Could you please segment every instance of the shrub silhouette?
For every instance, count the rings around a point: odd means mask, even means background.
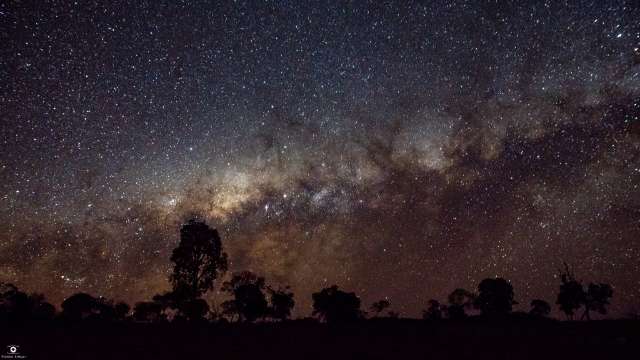
[[[322,320],[329,323],[349,322],[357,320],[362,317],[362,313],[360,309],[361,303],[360,299],[352,292],[349,293],[339,290],[337,284],[312,294],[313,304],[313,315],[318,317]]]
[[[479,309],[482,315],[491,317],[508,315],[512,310],[512,305],[517,304],[514,300],[514,294],[512,285],[506,280],[502,278],[498,278],[492,279],[488,278],[481,281],[478,287],[478,296],[475,298],[473,303],[475,308]]]
[[[546,317],[550,314],[551,310],[551,308],[550,304],[543,300],[537,299],[533,299],[530,304],[531,308],[529,312],[530,315],[534,317]]]
[[[194,299],[181,304],[179,316],[186,320],[193,321],[205,321],[205,317],[209,311],[209,305],[205,300],[201,299]]]
[[[440,302],[434,299],[430,299],[428,302],[428,308],[425,310],[423,310],[423,319],[428,320],[441,320],[443,316],[443,307],[440,303]]]
[[[18,289],[15,285],[8,283],[0,283],[0,321],[13,322],[22,322],[30,320],[51,320],[55,315],[55,307],[47,302],[42,294],[34,294],[28,295]]]
[[[152,302],[158,305],[162,314],[164,314],[163,318],[168,318],[172,315],[172,320],[187,321],[201,321],[209,311],[209,306],[206,301],[200,298],[192,298],[190,290],[186,289],[183,287],[161,294],[155,295]]]
[[[116,312],[111,301],[101,297],[97,298],[85,293],[76,293],[63,301],[61,305],[62,311],[61,315],[63,319],[69,321],[90,320],[111,321],[116,319]]]
[[[77,293],[64,300],[61,305],[62,311],[61,316],[67,320],[80,320],[84,319],[90,315],[97,311],[96,306],[96,299],[90,295],[85,293]]]
[[[54,319],[56,315],[56,310],[54,306],[46,301],[42,301],[37,304],[33,309],[32,318],[38,321],[50,321]]]
[[[238,315],[240,320],[245,321],[252,322],[260,318],[264,318],[268,313],[268,305],[264,291],[265,289],[265,278],[259,277],[253,273],[248,271],[244,271],[233,275],[231,279],[223,284],[222,290],[233,296],[233,299],[226,301],[223,305],[227,313],[234,313]]]
[[[0,283],[0,315],[2,320],[11,322],[24,321],[29,315],[30,311],[28,299],[27,295],[19,290],[15,285],[8,283]]]
[[[371,306],[371,311],[374,312],[374,317],[376,317],[385,310],[390,307],[391,304],[389,300],[383,299],[373,303]]]
[[[467,315],[465,310],[472,307],[475,296],[474,294],[466,290],[461,288],[456,288],[453,292],[449,294],[448,299],[449,305],[446,309],[448,318],[453,319],[461,319],[466,317]]]
[[[613,291],[612,287],[608,284],[604,284],[600,283],[598,284],[590,283],[584,297],[585,309],[582,318],[587,318],[585,319],[590,320],[590,311],[594,311],[603,315],[607,313],[606,307],[610,304],[609,300],[613,295]]]
[[[285,287],[284,289],[273,290],[271,287],[267,289],[270,296],[269,315],[273,318],[281,321],[285,320],[291,316],[291,311],[295,305],[294,296],[289,287]]]
[[[115,317],[116,319],[121,321],[126,319],[129,314],[130,310],[130,306],[126,303],[122,302],[118,302],[114,307]]]
[[[139,302],[135,304],[133,312],[133,316],[134,320],[141,322],[158,322],[166,320],[166,316],[163,312],[163,306],[159,302],[153,301],[148,301],[144,302]]]
[[[388,317],[392,319],[398,319],[400,316],[401,315],[400,312],[394,311],[389,311],[388,313]]]
[[[228,301],[224,301],[221,305],[223,318],[228,319],[228,321],[233,322],[237,319],[239,321],[243,320],[242,319],[239,313],[236,302],[233,300],[226,300]]]

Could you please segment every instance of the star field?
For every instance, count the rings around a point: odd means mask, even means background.
[[[455,287],[473,288],[484,277],[500,276],[511,279],[523,310],[534,297],[554,301],[559,281],[555,276],[564,260],[571,264],[580,279],[612,283],[615,289],[612,311],[619,315],[640,304],[640,7],[636,1],[534,1],[328,2],[258,1],[25,2],[11,1],[0,4],[0,205],[0,279],[46,295],[55,302],[79,290],[132,302],[146,299],[168,288],[169,256],[178,241],[178,227],[187,217],[198,216],[219,229],[233,270],[253,270],[272,283],[291,284],[301,316],[310,313],[310,293],[335,283],[362,296],[365,305],[386,296],[404,314],[415,317],[431,298],[443,299]]]

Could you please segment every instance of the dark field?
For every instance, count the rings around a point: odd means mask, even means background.
[[[59,324],[14,328],[3,328],[0,335],[3,345],[15,344],[19,346],[19,354],[29,359],[127,359],[131,358],[160,359],[354,359],[362,358],[383,359],[550,359],[637,359],[640,340],[640,322],[627,320],[579,322],[537,321],[525,320],[519,321],[489,322],[479,320],[428,322],[417,320],[376,319],[357,323],[335,326],[304,321],[247,325],[113,323],[94,326],[87,324]],[[3,348],[4,359],[9,350]]]

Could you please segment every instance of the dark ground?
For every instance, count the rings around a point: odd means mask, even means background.
[[[8,345],[19,345],[18,352],[27,359],[243,359],[455,359],[633,359],[640,359],[640,321],[613,320],[609,321],[569,322],[523,320],[519,321],[488,322],[476,319],[459,322],[452,321],[432,322],[413,320],[376,319],[368,321],[340,326],[331,326],[303,321],[295,321],[279,324],[270,323],[251,325],[173,324],[149,324],[121,323],[92,325],[88,324],[46,324],[37,326],[17,327],[4,326],[0,331],[0,353],[7,359]]]

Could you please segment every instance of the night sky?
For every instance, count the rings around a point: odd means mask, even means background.
[[[386,296],[404,316],[418,316],[430,297],[442,300],[457,286],[474,290],[482,278],[500,276],[512,280],[520,310],[536,297],[554,304],[563,260],[568,262],[582,281],[608,282],[614,286],[613,313],[618,316],[640,305],[640,4],[636,1],[477,1],[371,2],[243,1],[227,2],[149,1],[2,1],[0,10],[0,281],[11,281],[26,290],[44,292],[54,304],[79,290],[134,303],[169,289],[170,255],[179,240],[178,225],[195,215],[219,229],[232,271],[253,270],[275,285],[290,284],[296,295],[297,315],[310,315],[310,294],[334,283],[361,296],[365,307]]]

